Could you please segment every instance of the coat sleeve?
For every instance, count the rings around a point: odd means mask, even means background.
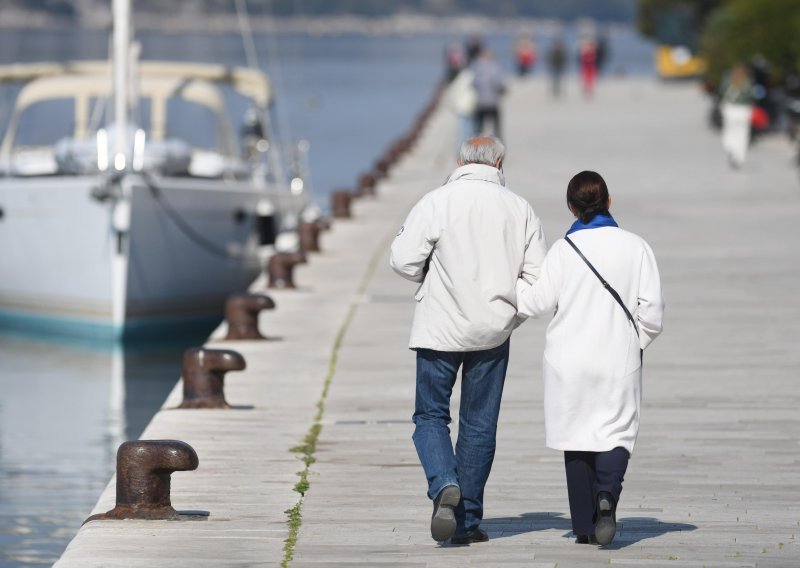
[[[532,284],[536,281],[538,277],[547,252],[547,245],[545,236],[540,221],[532,209],[528,204],[527,211],[526,236],[525,250],[522,267],[519,277],[524,280],[527,284]]]
[[[560,262],[560,254],[557,242],[544,259],[538,279],[531,284],[521,278],[517,280],[516,289],[518,314],[527,317],[536,317],[553,312],[558,303],[561,289],[562,273]]]
[[[662,323],[665,304],[663,297],[659,273],[653,252],[645,242],[639,288],[637,318],[640,331],[640,348],[645,349],[661,333],[663,328]]]
[[[391,247],[390,260],[390,266],[398,275],[415,282],[423,282],[425,275],[428,261],[438,238],[434,223],[433,203],[431,197],[425,196],[414,206],[396,236]]]

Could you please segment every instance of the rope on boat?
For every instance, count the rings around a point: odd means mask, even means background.
[[[205,237],[191,226],[169,202],[151,175],[141,171],[141,176],[154,199],[168,217],[184,235],[198,246],[211,254],[224,259],[242,262],[247,265],[261,267],[261,262],[256,255],[233,252],[219,246]]]

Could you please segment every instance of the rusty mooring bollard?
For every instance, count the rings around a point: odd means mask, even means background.
[[[349,191],[339,190],[331,193],[332,214],[334,218],[351,218],[351,212],[350,207],[353,196]]]
[[[293,271],[295,266],[306,262],[306,258],[304,254],[300,253],[276,253],[269,259],[267,268],[269,277],[268,288],[295,288],[293,277]]]
[[[359,177],[358,188],[359,195],[366,196],[374,196],[375,194],[376,176],[371,173],[364,173]]]
[[[393,164],[393,160],[388,157],[383,157],[377,161],[375,165],[375,169],[385,175],[387,175],[389,170]]]
[[[237,293],[229,296],[226,302],[225,310],[228,329],[226,340],[265,339],[258,329],[258,315],[260,311],[275,308],[275,303],[270,297],[262,294]]]
[[[243,370],[246,366],[244,357],[236,351],[219,349],[207,349],[203,347],[196,347],[186,350],[184,354],[182,375],[184,396],[183,401],[179,407],[184,409],[205,408],[229,408],[224,396],[224,376],[228,371]]]
[[[395,142],[395,149],[401,156],[408,152],[411,148],[412,142],[408,136],[403,136]]]
[[[319,235],[323,229],[321,224],[318,220],[311,222],[303,222],[299,224],[298,229],[300,248],[303,252],[320,252],[319,239]]]
[[[173,472],[195,470],[199,462],[196,452],[189,444],[176,440],[141,440],[126,442],[120,445],[117,454],[116,507],[106,513],[91,516],[85,522],[96,520],[144,519],[149,520],[167,520],[180,518],[179,513],[173,509],[170,499],[170,477]]]
[[[384,159],[390,164],[390,167],[399,159],[401,154],[396,147],[393,145],[386,150]]]
[[[323,217],[316,221],[321,232],[327,231],[332,228],[332,223],[330,219],[331,218]]]
[[[423,120],[417,120],[412,127],[410,136],[414,141],[418,140],[424,128],[425,124]]]

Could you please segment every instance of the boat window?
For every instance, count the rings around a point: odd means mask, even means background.
[[[4,138],[12,116],[13,101],[15,101],[19,92],[21,89],[21,85],[13,84],[0,84],[0,132]]]
[[[251,100],[241,95],[232,89],[228,88],[223,90],[229,115],[233,120],[233,127],[231,144],[235,153],[240,155],[243,149],[241,143],[242,133],[246,130],[245,118],[253,107],[253,104]]]
[[[217,134],[218,123],[214,112],[208,107],[182,99],[173,97],[168,100],[167,109],[166,138],[178,138],[183,140],[194,147],[208,149],[218,149]]]
[[[75,120],[75,100],[70,98],[54,99],[37,102],[24,109],[19,118],[15,135],[15,146],[49,146],[54,144],[59,140],[65,137],[70,137],[74,136]]]

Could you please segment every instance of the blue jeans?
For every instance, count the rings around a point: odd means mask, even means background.
[[[455,534],[459,536],[468,534],[478,528],[483,516],[483,502],[484,488],[490,473],[496,446],[496,432],[501,399],[508,362],[510,341],[506,340],[502,345],[488,350],[468,352],[446,352],[423,349],[417,349],[417,382],[413,440],[428,481],[428,496],[433,500],[446,485],[459,485],[463,499],[455,511],[457,525]],[[462,365],[461,400],[459,414],[458,440],[454,452],[450,436],[450,399],[458,371]]]

